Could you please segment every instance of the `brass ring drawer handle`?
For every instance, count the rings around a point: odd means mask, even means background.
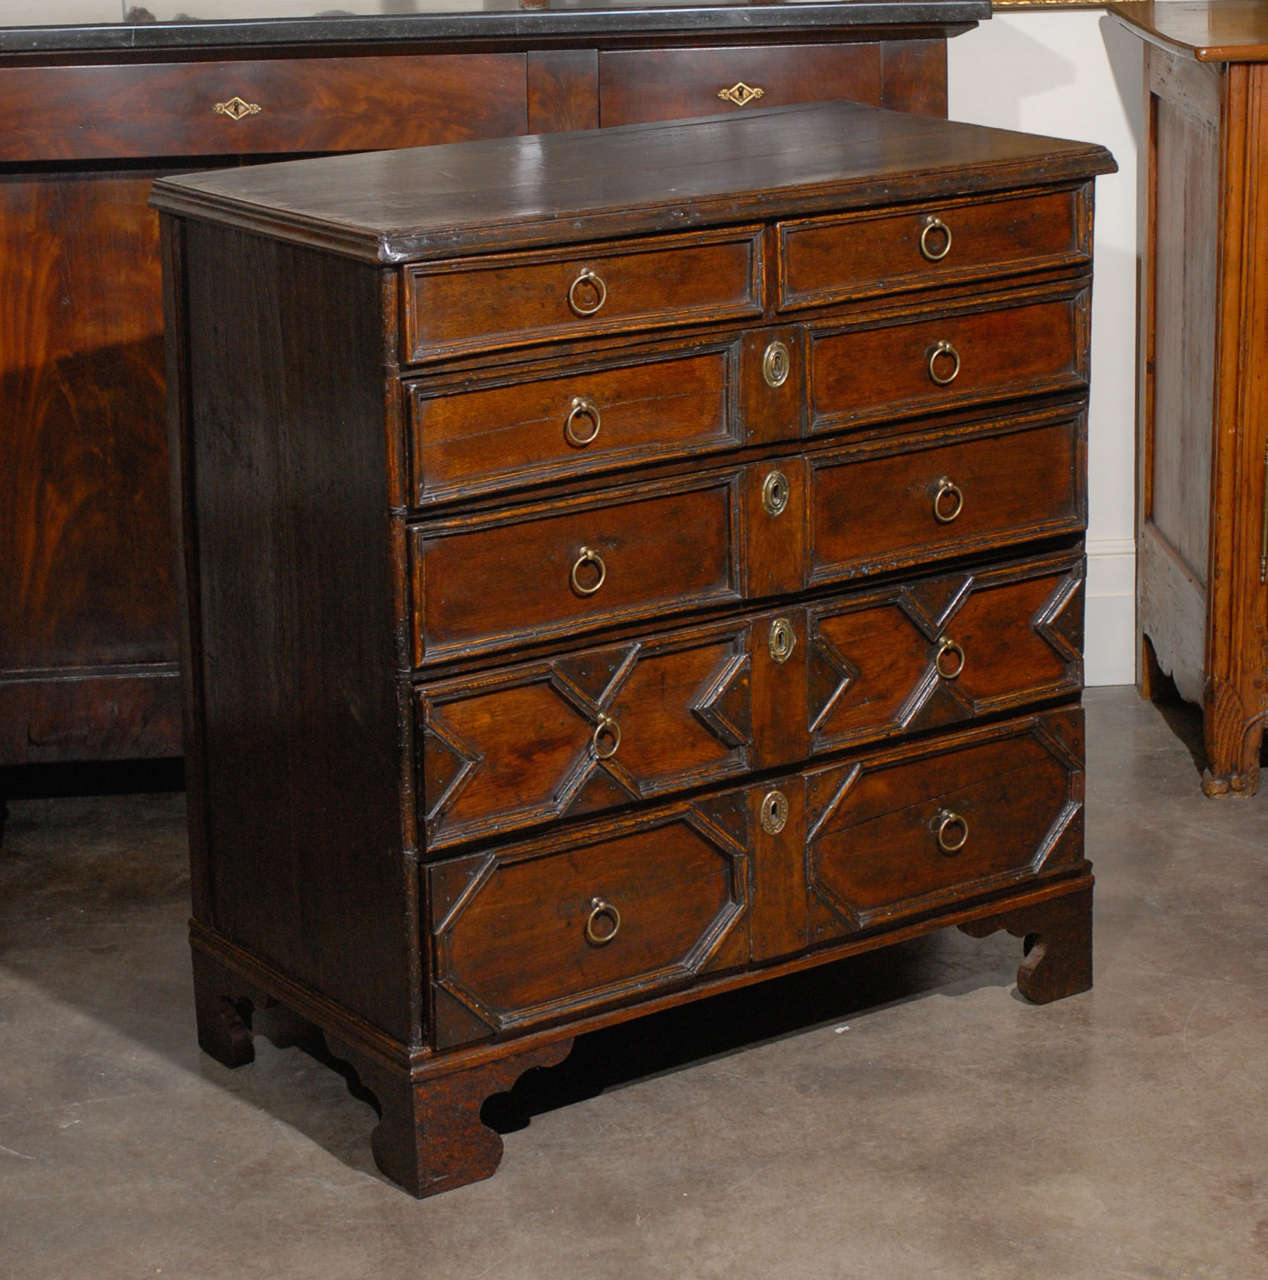
[[[925,221],[919,240],[919,248],[922,255],[928,262],[939,262],[949,254],[952,244],[952,234],[948,225],[936,215],[930,215]],[[936,247],[940,242],[941,248]]]
[[[939,847],[944,853],[951,854],[960,851],[967,842],[969,831],[968,823],[963,816],[952,811],[943,809],[938,814],[937,840]]]
[[[568,305],[575,314],[582,317],[587,317],[595,314],[603,307],[607,296],[607,286],[599,275],[586,267],[578,275],[569,287],[567,297]],[[583,305],[579,298],[578,289],[583,286],[592,291],[597,299],[591,306]]]
[[[573,589],[580,595],[587,596],[595,594],[602,586],[606,578],[606,566],[600,555],[592,549],[582,545],[577,559],[572,567],[570,578]],[[588,564],[593,566],[597,572],[597,577],[591,585],[584,585],[580,579],[580,572]]]
[[[928,375],[933,382],[940,386],[947,386],[956,380],[961,368],[961,357],[951,343],[945,340],[939,340],[930,347],[926,354]],[[949,357],[951,364],[949,372],[938,372],[939,361]]]
[[[955,680],[964,670],[966,658],[963,648],[956,642],[947,636],[940,638],[935,664],[938,675],[947,680]]]
[[[597,760],[607,760],[615,755],[621,745],[621,730],[616,718],[600,713],[592,737],[592,750]]]
[[[615,905],[596,897],[591,901],[591,909],[585,925],[585,935],[588,942],[595,946],[603,946],[613,941],[619,932],[621,924],[620,912]],[[604,921],[608,922],[606,932],[600,932]]]
[[[598,406],[590,399],[578,396],[573,398],[565,423],[565,435],[569,443],[577,447],[583,447],[593,442],[599,434],[601,426],[601,414]],[[581,419],[589,419],[590,429],[587,434],[580,434],[576,428]]]
[[[933,503],[933,515],[939,523],[951,523],[960,515],[964,505],[964,495],[960,488],[944,475],[937,480]]]

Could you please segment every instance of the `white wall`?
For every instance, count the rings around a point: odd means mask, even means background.
[[[1137,157],[1142,135],[1143,100],[1141,43],[1099,10],[1001,12],[948,44],[949,114],[952,119],[1102,143],[1114,154],[1120,172],[1096,180],[1094,283],[1092,317],[1092,376],[1089,421],[1090,506],[1086,627],[1086,682],[1090,685],[1132,683],[1135,669],[1134,596],[1134,431],[1136,384],[1136,292],[1138,272]]]

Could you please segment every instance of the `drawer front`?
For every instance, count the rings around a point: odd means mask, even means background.
[[[526,67],[524,55],[508,53],[390,57],[315,58],[74,67],[6,68],[0,71],[0,161],[22,161],[264,154],[407,147],[526,133]]]
[[[901,733],[947,726],[1042,699],[1077,696],[1082,684],[1083,557],[1066,555],[916,580],[849,595],[809,610],[808,709],[812,751],[817,754]]]
[[[835,581],[1081,529],[1086,518],[1082,420],[1075,419],[943,441],[912,438],[874,450],[834,450],[811,458],[809,489],[809,578],[812,583]]]
[[[821,941],[973,896],[1003,889],[1037,875],[1074,869],[1082,864],[1082,713],[1073,708],[979,730],[810,772],[805,777],[808,870],[813,941]]]
[[[574,816],[735,776],[751,768],[753,731],[749,691],[748,626],[742,623],[665,635],[617,646],[592,649],[471,679],[450,681],[424,688],[418,696],[423,796],[429,850],[562,817]]]
[[[716,450],[740,444],[737,399],[739,341],[689,354],[659,354],[637,362],[572,363],[566,373],[439,393],[425,380],[409,386],[414,499],[418,506],[517,484],[539,483],[589,471]]]
[[[625,241],[576,247],[568,250],[485,257],[405,269],[405,327],[407,360],[417,362],[560,339],[757,315],[761,313],[762,271],[760,228],[748,227],[684,237],[654,237],[642,242]]]
[[[436,1047],[445,1047],[643,997],[661,988],[684,984],[706,968],[732,967],[747,960],[747,931],[740,927],[747,905],[747,858],[739,804],[719,803],[726,812],[681,805],[561,840],[554,838],[431,865],[426,870],[434,962],[434,1022]]]
[[[876,213],[871,212],[786,222],[779,225],[779,308],[788,310],[1039,269],[1084,264],[1090,261],[1090,211],[1082,188],[1004,198],[947,201]]]
[[[1087,296],[1082,292],[1077,297],[976,312],[950,311],[868,327],[812,333],[810,345],[811,432],[833,431],[901,416],[933,413],[1018,396],[1085,388],[1086,380]]]
[[[612,51],[599,54],[600,122],[603,127],[669,120],[841,98],[881,106],[882,102],[882,54],[878,43],[829,45],[797,45],[756,48],[733,47]]]
[[[522,507],[488,516],[433,523],[415,530],[412,537],[417,660],[418,664],[666,613],[741,597],[740,471],[733,469],[698,480],[624,487],[593,498]]]

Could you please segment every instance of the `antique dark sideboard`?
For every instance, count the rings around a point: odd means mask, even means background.
[[[319,159],[160,180],[173,418],[187,589],[194,979],[200,1043],[230,1066],[251,1058],[250,1007],[276,1000],[315,1024],[379,1099],[373,1150],[382,1170],[419,1196],[492,1174],[502,1143],[480,1120],[481,1103],[530,1067],[559,1061],[579,1032],[945,927],[1025,937],[1018,989],[1043,1002],[1090,986],[1092,873],[1083,852],[1082,594],[1092,177],[1113,167],[1104,149],[839,102],[684,121]]]
[[[945,38],[990,15],[989,0],[882,0],[878,2],[687,5],[656,0],[633,3],[472,3],[456,0],[442,12],[269,20],[268,0],[260,0],[260,20],[0,29],[0,476],[0,765],[178,755],[181,749],[177,621],[169,528],[157,219],[145,203],[152,180],[165,174],[284,156],[396,147],[637,122],[836,97],[945,116]]]

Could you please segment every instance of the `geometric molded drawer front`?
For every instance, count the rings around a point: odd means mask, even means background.
[[[526,132],[524,55],[504,53],[408,57],[331,57],[82,66],[7,67],[0,83],[0,107],[5,123],[0,159],[41,161],[343,151],[418,146]]]
[[[1076,697],[1082,684],[1082,557],[1065,555],[895,584],[882,589],[854,593],[810,610],[809,712],[813,751],[817,754],[885,736],[953,724],[1044,698]]]
[[[406,361],[415,362],[561,339],[759,315],[762,307],[761,228],[744,227],[680,237],[672,236],[571,247],[565,251],[523,253],[407,268],[404,274]]]
[[[708,965],[727,962],[717,954],[747,907],[747,859],[743,831],[731,832],[743,809],[733,804],[725,827],[700,808],[679,805],[561,840],[558,836],[430,866],[426,872],[436,973],[435,1040],[440,1047],[562,1017],[689,980]],[[733,962],[748,954],[745,945]]]
[[[574,361],[545,377],[523,371],[500,372],[496,381],[446,392],[421,379],[408,384],[415,502],[421,504],[598,469],[733,447],[741,443],[735,409],[739,343],[683,353],[660,351],[638,361]]]
[[[1080,529],[1085,518],[1081,421],[1070,419],[1012,430],[1003,422],[983,433],[957,437],[924,436],[885,441],[873,447],[836,450],[811,456],[808,521],[811,583],[839,581],[864,574]]]
[[[749,768],[752,733],[749,690],[748,625],[735,623],[565,655],[488,674],[427,686],[418,694],[422,750],[420,788],[425,807],[428,850],[565,816],[574,816],[739,775]]]
[[[1041,873],[1070,869],[1082,859],[1082,712],[1068,709],[876,754],[806,774],[807,857],[812,898],[813,936],[817,941],[1013,885]]]
[[[601,494],[521,507],[488,515],[431,523],[412,531],[416,663],[505,646],[528,635],[540,639],[705,604],[739,599],[741,591],[738,481],[743,473],[732,468],[700,480],[686,479],[607,490]]]
[[[812,331],[810,346],[811,432],[838,430],[888,418],[931,413],[1020,395],[1084,389],[1086,374],[1082,361],[1087,292],[1074,298],[970,312],[942,310],[938,313],[841,331]]]
[[[939,202],[880,212],[857,213],[782,223],[779,227],[780,251],[779,308],[787,310],[1019,272],[1085,263],[1089,255],[1090,220],[1082,192],[1074,189],[1005,199]]]

